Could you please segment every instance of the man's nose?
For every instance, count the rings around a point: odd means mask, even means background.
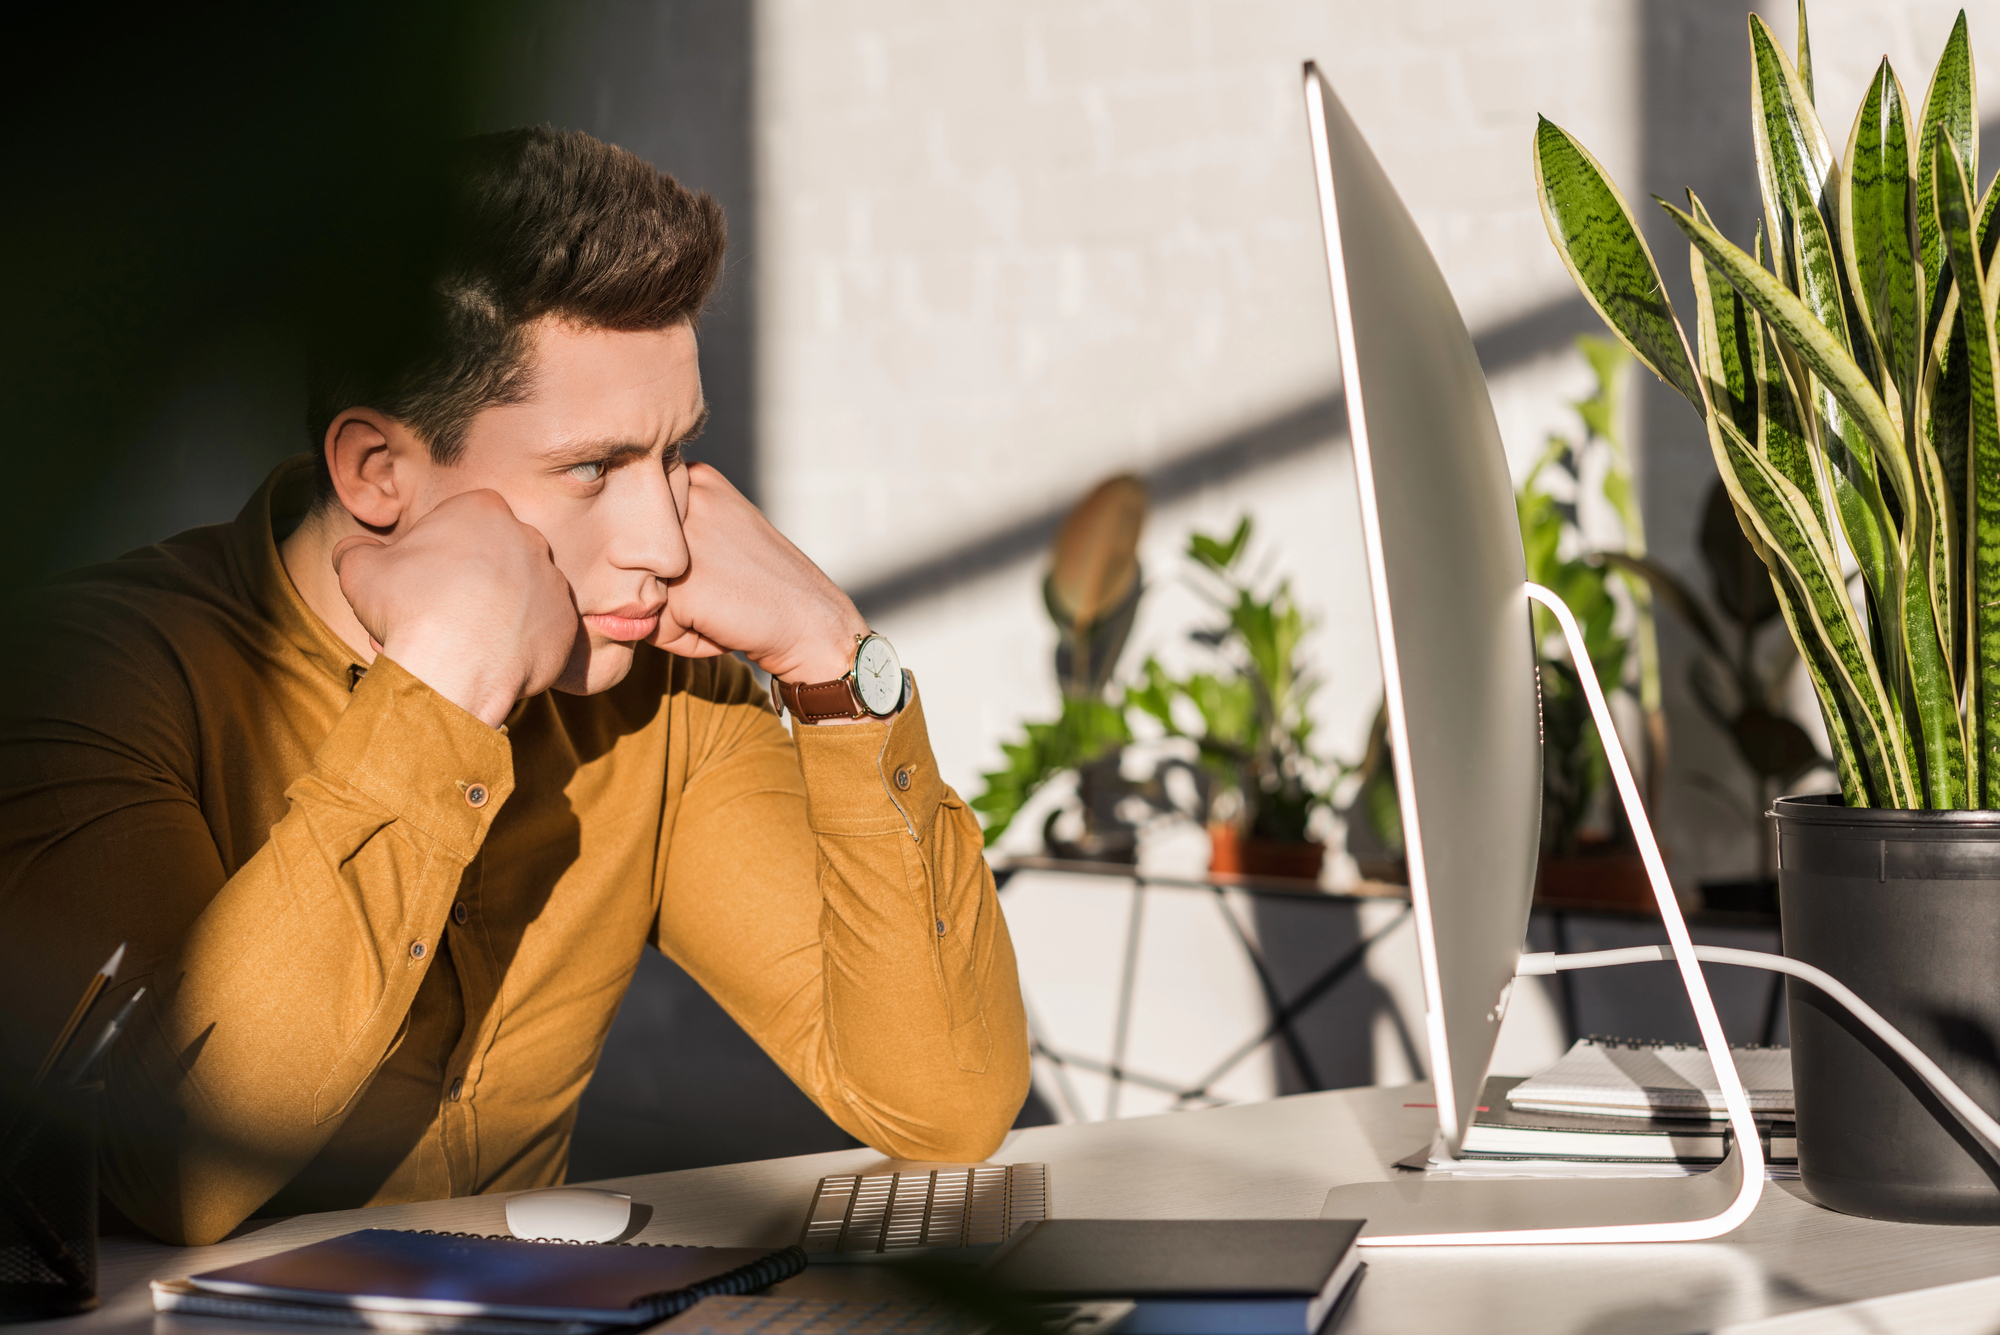
[[[683,531],[683,517],[677,505],[666,469],[641,465],[626,470],[630,479],[613,508],[610,559],[617,568],[642,570],[668,581],[687,573],[689,554]]]

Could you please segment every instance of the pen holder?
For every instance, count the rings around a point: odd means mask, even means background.
[[[87,1311],[97,1306],[97,1125],[100,1084],[42,1090],[1,1120],[0,1143],[0,1322],[39,1320]]]

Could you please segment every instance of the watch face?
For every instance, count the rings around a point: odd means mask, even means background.
[[[904,684],[899,660],[891,644],[880,635],[870,635],[863,640],[856,656],[854,671],[854,683],[862,704],[872,715],[883,716],[894,711],[901,699]]]

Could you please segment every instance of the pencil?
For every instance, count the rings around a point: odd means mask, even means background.
[[[120,1035],[147,990],[143,985],[137,988],[125,1004],[104,1027],[96,1041],[76,1067],[69,1079],[69,1084],[74,1087],[82,1083],[99,1060],[109,1049]]]
[[[126,949],[126,943],[121,943],[104,965],[93,976],[37,1071],[30,1086],[31,1090],[39,1087],[65,1054],[85,1016],[116,973]]]

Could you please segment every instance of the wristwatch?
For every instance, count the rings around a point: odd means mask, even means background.
[[[896,712],[903,702],[905,679],[896,651],[885,637],[871,632],[856,636],[856,653],[850,670],[841,677],[820,683],[792,684],[773,677],[771,686],[774,708],[790,711],[795,718],[804,723],[816,723],[824,720],[887,716]]]

